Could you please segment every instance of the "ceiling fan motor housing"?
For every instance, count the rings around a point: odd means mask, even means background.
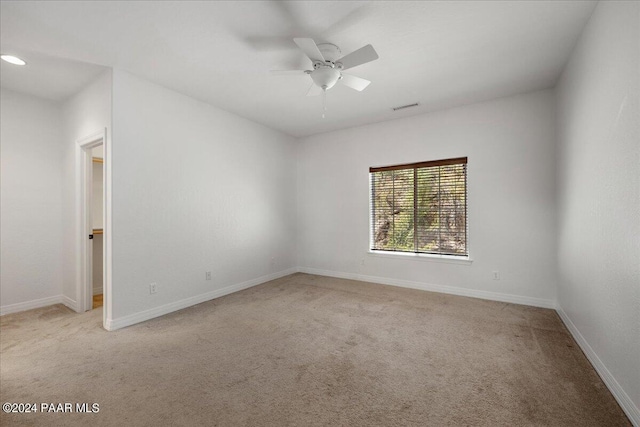
[[[341,57],[341,51],[339,47],[333,44],[329,43],[324,43],[316,45],[326,61],[333,63],[339,58]]]
[[[341,57],[341,51],[338,46],[328,43],[325,43],[317,45],[319,50],[325,59],[324,63],[321,61],[316,61],[313,65],[314,69],[310,74],[315,84],[325,90],[331,89],[341,77],[340,71],[342,67],[340,63],[335,63],[336,60]]]

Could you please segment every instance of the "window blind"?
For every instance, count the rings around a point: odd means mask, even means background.
[[[380,167],[370,167],[371,197],[371,250],[438,254],[458,256],[468,256],[467,235],[467,157]]]

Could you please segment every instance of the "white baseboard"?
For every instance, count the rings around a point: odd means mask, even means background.
[[[640,427],[640,411],[629,396],[620,385],[580,332],[575,325],[564,311],[559,304],[556,309],[557,312],[569,331],[601,378],[630,420],[635,427]]]
[[[92,292],[93,295],[96,295],[103,294],[103,289],[102,285],[98,286],[94,286]]]
[[[0,307],[0,315],[4,315],[48,306],[58,304],[62,304],[77,312],[77,302],[64,295],[57,295],[55,296],[48,297],[30,301],[3,306]]]
[[[2,306],[0,308],[0,315],[4,315],[28,310],[47,306],[56,304],[63,303],[63,295],[55,295],[57,296],[52,296],[30,301]]]
[[[556,302],[552,300],[486,291],[461,288],[443,285],[438,285],[412,281],[382,277],[371,276],[352,273],[347,273],[304,267],[299,267],[298,271],[304,273],[370,282],[375,283],[422,290],[476,298],[546,308],[556,309]]]
[[[203,294],[181,300],[119,318],[106,320],[105,327],[107,330],[111,331],[136,324],[148,320],[210,300],[242,290],[273,280],[298,272],[296,268],[291,268],[279,272],[267,275],[254,279],[219,289]]]

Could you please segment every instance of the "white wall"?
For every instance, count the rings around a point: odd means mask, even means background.
[[[61,221],[61,170],[62,118],[59,105],[52,102],[3,89],[0,96],[1,102],[0,117],[1,199],[0,210],[1,225],[0,310],[4,313],[59,302],[62,289],[61,254],[62,238]]]
[[[104,234],[95,234],[93,240],[91,244],[93,253],[93,268],[92,277],[93,295],[103,294],[103,257],[104,249],[103,251]]]
[[[104,198],[103,189],[103,163],[93,162],[92,165],[93,170],[92,173],[92,220],[93,228],[103,228],[103,196]],[[103,148],[101,146],[97,148]]]
[[[577,337],[583,348],[636,425],[640,425],[640,286],[640,69],[639,65],[640,43],[640,2],[599,2],[557,86],[558,106],[559,171],[558,176],[559,226],[558,240],[559,254],[559,302],[564,319]]]
[[[107,70],[95,81],[85,88],[79,93],[64,103],[63,109],[65,129],[63,151],[63,191],[62,195],[63,217],[64,256],[63,263],[63,292],[70,306],[77,309],[77,292],[80,285],[80,259],[81,255],[78,243],[79,217],[79,210],[80,178],[78,164],[81,160],[77,146],[77,141],[107,129],[107,143],[106,152],[108,156],[111,137],[111,110],[112,74],[111,70]],[[105,172],[109,181],[108,164]]]
[[[295,267],[295,140],[288,136],[123,72],[116,70],[114,74],[113,134],[113,295],[114,313],[107,325],[113,328],[154,316],[207,299],[222,289],[249,281],[262,280]],[[158,282],[158,292],[150,296],[149,287],[150,282]],[[205,280],[205,271],[212,271],[212,281]]]
[[[552,91],[542,91],[449,110],[318,135],[302,139],[298,151],[298,262],[306,271],[375,281],[546,306],[554,305],[556,281],[554,159],[554,100]],[[468,202],[470,265],[395,256],[383,257],[369,254],[369,167],[441,159],[468,156]],[[501,280],[493,280],[492,271],[499,271]]]
[[[104,157],[104,146],[102,145],[99,146],[92,149],[92,157],[101,158],[103,159]]]

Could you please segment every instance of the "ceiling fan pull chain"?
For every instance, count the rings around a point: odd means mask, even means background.
[[[325,118],[326,108],[326,88],[324,88],[323,91],[323,112],[322,116],[323,120]]]

